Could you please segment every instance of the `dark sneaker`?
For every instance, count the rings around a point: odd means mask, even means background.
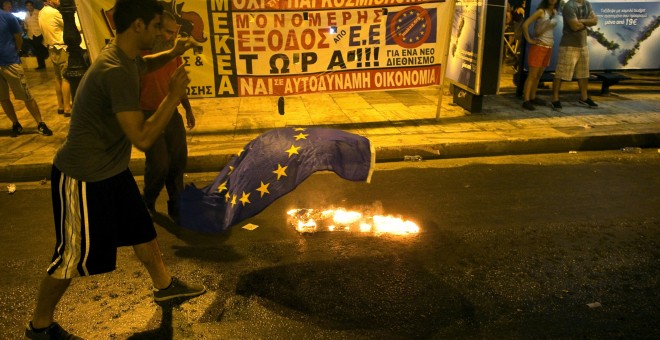
[[[551,101],[552,108],[555,110],[561,110],[562,108],[561,102],[559,101],[553,101],[552,103]]]
[[[78,340],[78,339],[82,340],[82,338],[69,333],[60,326],[57,322],[53,322],[50,326],[45,329],[38,332],[33,329],[31,323],[28,323],[25,332],[25,337],[29,339],[42,339],[46,340],[55,339]]]
[[[20,123],[14,123],[13,122],[11,134],[10,132],[11,137],[17,137],[23,130],[23,128]]]
[[[532,102],[533,101],[524,101],[522,105],[522,106],[524,109],[532,111],[536,109],[535,108]]]
[[[547,105],[546,101],[537,97],[532,99],[531,98],[531,102],[535,105],[541,106],[545,106]]]
[[[44,122],[40,122],[39,124],[38,122],[38,132],[43,135],[48,136],[52,136],[53,133]]]
[[[174,277],[172,277],[171,283],[169,287],[164,289],[154,289],[154,301],[159,302],[165,301],[177,298],[186,297],[193,297],[198,296],[206,292],[206,288],[201,285],[191,285],[184,282]]]
[[[578,101],[579,104],[586,105],[590,108],[594,108],[599,106],[590,98],[588,98],[584,100],[580,99]]]

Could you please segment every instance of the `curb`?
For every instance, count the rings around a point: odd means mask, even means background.
[[[420,155],[424,159],[461,158],[509,155],[555,153],[574,151],[593,151],[616,150],[626,147],[634,147],[649,148],[660,147],[660,133],[646,133],[642,134],[621,134],[583,137],[553,138],[521,139],[497,141],[426,144],[401,147],[389,146],[376,148],[376,163],[403,161],[405,155]],[[12,164],[0,169],[0,179],[4,182],[17,182],[36,181],[44,179],[50,179],[51,163],[41,163],[37,164]],[[235,154],[226,152],[221,154],[194,155],[188,157],[187,173],[219,172]],[[129,166],[134,176],[144,176],[144,157],[131,159]]]
[[[660,133],[647,133],[645,134],[627,134],[579,137],[526,139],[480,142],[444,143],[432,145],[407,146],[399,148],[391,147],[377,148],[377,162],[403,161],[405,155],[420,155],[424,159],[460,158],[511,155],[557,153],[575,151],[595,151],[616,150],[626,147],[634,147],[647,148],[660,147]]]

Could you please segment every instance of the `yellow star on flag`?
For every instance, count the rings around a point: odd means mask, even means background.
[[[231,205],[234,206],[235,206],[237,202],[236,201],[237,196],[236,195],[232,195],[231,200]]]
[[[234,166],[229,166],[229,171],[227,175],[230,175],[233,171],[235,169]]]
[[[295,136],[294,136],[296,140],[305,139],[307,139],[305,138],[309,135],[307,134],[299,133],[301,134],[299,134]]]
[[[227,181],[225,181],[219,185],[217,189],[217,192],[221,193],[222,192],[226,190],[227,190],[226,183],[227,185]]]
[[[237,154],[237,155],[239,158],[244,151],[244,149],[241,149]]]
[[[229,202],[229,200],[231,196],[229,192],[228,191],[225,195],[225,202]]]
[[[303,128],[295,128],[294,131],[304,131],[307,129]]]
[[[285,172],[288,167],[289,166],[286,166],[282,167],[278,162],[278,169],[272,172],[276,174],[277,174],[277,180],[278,180],[283,176],[287,176],[287,174]]]
[[[268,192],[268,187],[270,183],[264,184],[261,180],[261,186],[257,189],[255,189],[261,193],[260,197],[263,197],[265,193],[266,194],[270,194],[269,190]]]
[[[292,144],[291,148],[285,151],[286,152],[289,154],[289,158],[294,154],[299,154],[298,151],[301,147],[297,147],[293,145]]]
[[[242,195],[240,199],[239,200],[243,205],[244,206],[249,203],[252,203],[249,201],[249,197],[251,193],[248,193],[242,192]]]

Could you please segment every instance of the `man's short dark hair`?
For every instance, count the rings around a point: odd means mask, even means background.
[[[31,0],[27,0],[23,3],[26,5],[29,3],[30,4],[34,5],[33,1]]]
[[[163,13],[163,7],[155,0],[117,0],[114,9],[113,18],[117,34],[121,33],[128,29],[135,20],[141,19],[147,26],[155,16]]]

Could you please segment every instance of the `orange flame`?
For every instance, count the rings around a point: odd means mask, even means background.
[[[311,233],[321,231],[342,231],[346,232],[357,231],[363,233],[404,235],[420,233],[420,229],[418,225],[411,221],[389,215],[374,215],[366,214],[356,211],[349,211],[343,208],[335,209],[318,210],[312,209],[292,209],[287,212],[290,222],[299,233]]]

